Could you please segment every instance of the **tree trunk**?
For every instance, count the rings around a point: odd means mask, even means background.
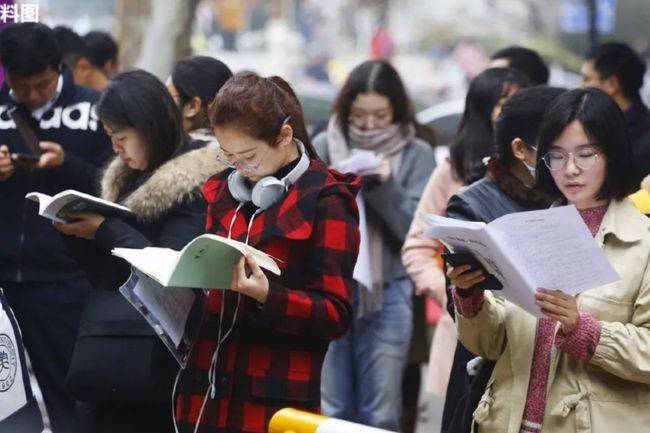
[[[190,40],[194,13],[199,0],[119,0],[118,7],[119,36],[121,64],[124,70],[136,67],[144,69],[152,73],[162,80],[168,76],[175,61],[191,54]]]

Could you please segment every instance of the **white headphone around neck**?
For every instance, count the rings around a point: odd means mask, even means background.
[[[257,207],[262,210],[266,210],[284,198],[290,186],[294,184],[307,170],[310,162],[304,145],[301,141],[296,139],[301,155],[298,163],[286,176],[281,179],[271,176],[265,177],[256,182],[252,188],[248,185],[245,177],[235,170],[228,176],[228,187],[233,198],[241,203],[246,203],[251,202]]]

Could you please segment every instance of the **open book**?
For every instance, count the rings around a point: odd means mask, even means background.
[[[69,212],[83,212],[100,214],[106,217],[118,217],[122,218],[126,217],[133,216],[132,211],[127,207],[114,203],[74,190],[66,190],[53,196],[50,196],[42,193],[32,192],[26,194],[25,198],[39,203],[39,215],[54,221],[65,223],[73,220],[66,217],[62,215]]]
[[[112,250],[113,255],[125,259],[134,267],[165,287],[213,288],[226,289],[230,287],[232,275],[232,268],[242,255],[251,254],[259,266],[279,276],[280,270],[274,259],[265,253],[238,241],[211,234],[204,234],[192,240],[180,251],[166,248],[152,247],[141,249],[117,248]]]
[[[540,316],[541,312],[535,303],[534,296],[537,288],[559,289],[570,295],[576,295],[582,291],[618,281],[620,277],[609,263],[605,255],[597,244],[574,206],[563,206],[545,210],[515,213],[503,216],[488,224],[457,220],[434,215],[426,215],[429,226],[423,236],[440,239],[452,252],[467,252],[472,254],[505,286],[499,294],[535,316]]]

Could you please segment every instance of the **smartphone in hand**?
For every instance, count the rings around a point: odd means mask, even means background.
[[[17,165],[19,165],[28,170],[35,169],[40,159],[39,155],[35,155],[28,153],[15,153],[14,160]]]
[[[464,265],[471,265],[469,272],[478,270],[482,270],[485,276],[485,279],[474,287],[484,290],[499,290],[503,289],[503,285],[494,275],[490,274],[476,257],[469,253],[460,252],[462,253],[443,253],[441,256],[444,261],[453,267],[458,267]]]

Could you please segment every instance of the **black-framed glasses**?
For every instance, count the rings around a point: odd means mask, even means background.
[[[583,170],[588,170],[594,167],[598,159],[598,152],[592,149],[583,149],[576,152],[570,152],[550,151],[543,156],[542,159],[549,170],[556,171],[564,169],[570,158],[573,158],[573,163],[579,168]]]

